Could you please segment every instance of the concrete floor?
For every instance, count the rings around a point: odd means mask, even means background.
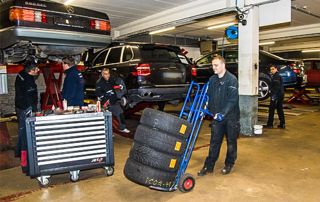
[[[124,164],[129,152],[132,140],[118,136],[114,136],[115,160],[115,172],[113,176],[105,177],[103,168],[80,172],[80,180],[75,183],[71,183],[67,174],[56,175],[52,176],[52,185],[44,190],[38,187],[37,181],[22,174],[20,168],[16,167],[0,171],[0,201],[107,201],[175,201],[186,201],[251,202],[275,201],[296,202],[320,202],[320,194],[319,190],[320,184],[320,123],[319,119],[320,115],[319,106],[303,106],[300,115],[287,115],[287,129],[283,130],[277,129],[264,129],[263,135],[255,137],[240,137],[238,141],[238,159],[232,173],[226,176],[220,175],[220,170],[223,165],[226,148],[225,141],[222,147],[221,156],[217,163],[214,173],[200,178],[196,174],[201,167],[208,151],[209,133],[208,121],[204,122],[198,141],[187,171],[195,176],[196,182],[194,190],[189,193],[182,193],[178,191],[170,192],[160,192],[136,184],[126,179],[123,174]],[[266,116],[260,114],[259,120],[265,121]]]

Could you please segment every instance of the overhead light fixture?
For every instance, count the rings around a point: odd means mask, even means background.
[[[173,30],[177,27],[170,27],[166,28],[154,31],[149,32],[149,35],[151,35],[164,32],[172,30]]]
[[[274,41],[270,41],[268,42],[263,42],[259,43],[260,46],[265,45],[272,45],[276,43]]]
[[[64,3],[64,5],[70,5],[70,3],[71,3],[75,0],[65,0]]]
[[[302,53],[307,53],[316,52],[320,52],[320,49],[311,49],[309,50],[302,50]]]
[[[227,23],[219,24],[208,27],[207,29],[211,30],[214,29],[226,27],[236,24],[235,22],[229,22]]]

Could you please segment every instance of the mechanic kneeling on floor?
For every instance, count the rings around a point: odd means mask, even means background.
[[[206,159],[203,167],[198,173],[199,176],[203,176],[209,173],[212,173],[216,162],[219,156],[220,150],[224,135],[226,134],[227,144],[227,151],[224,168],[222,168],[221,173],[225,175],[230,173],[233,167],[237,157],[237,139],[240,131],[240,116],[239,101],[238,82],[235,76],[226,70],[224,57],[218,55],[214,55],[212,61],[213,70],[215,74],[209,78],[209,85],[207,93],[209,97],[208,110],[214,115],[214,119],[212,123],[209,153]]]
[[[110,70],[107,68],[103,68],[101,75],[96,84],[96,95],[101,102],[101,104],[104,108],[107,107],[110,112],[116,117],[119,122],[119,130],[122,132],[126,133],[130,133],[130,132],[126,127],[124,114],[117,97],[115,90],[120,90],[121,86],[122,85],[117,85],[114,78],[110,76]]]

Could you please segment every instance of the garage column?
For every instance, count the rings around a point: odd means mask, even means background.
[[[258,92],[259,64],[259,22],[259,7],[254,6],[248,10],[248,14],[246,18],[248,24],[243,25],[239,22],[239,51],[238,55],[239,61],[238,77],[239,81],[239,90],[240,98],[239,102],[240,108],[240,119],[241,129],[240,133],[244,135],[253,135],[253,125],[257,124],[258,112]]]

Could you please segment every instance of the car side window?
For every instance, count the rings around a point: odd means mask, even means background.
[[[197,63],[199,65],[203,65],[210,64],[212,60],[212,56],[214,55],[211,54],[209,55],[208,55],[200,59]]]
[[[314,70],[320,70],[320,61],[316,62],[314,62]]]
[[[122,49],[122,47],[117,47],[115,48],[111,48],[110,50],[110,54],[109,52],[108,57],[106,63],[107,64],[118,63],[120,62],[120,58]]]
[[[106,50],[105,50],[98,55],[94,61],[93,66],[99,66],[104,65],[105,59],[109,49],[108,49]]]
[[[229,52],[225,54],[225,57],[226,63],[237,63],[238,61],[238,53],[236,52]]]
[[[305,61],[304,64],[304,68],[306,71],[312,69],[312,63],[309,61]]]
[[[131,48],[128,46],[127,45],[124,49],[122,60],[123,62],[131,60],[133,58],[133,54]]]
[[[130,47],[132,48],[133,54],[133,60],[137,60],[141,58],[139,48],[135,46]]]

